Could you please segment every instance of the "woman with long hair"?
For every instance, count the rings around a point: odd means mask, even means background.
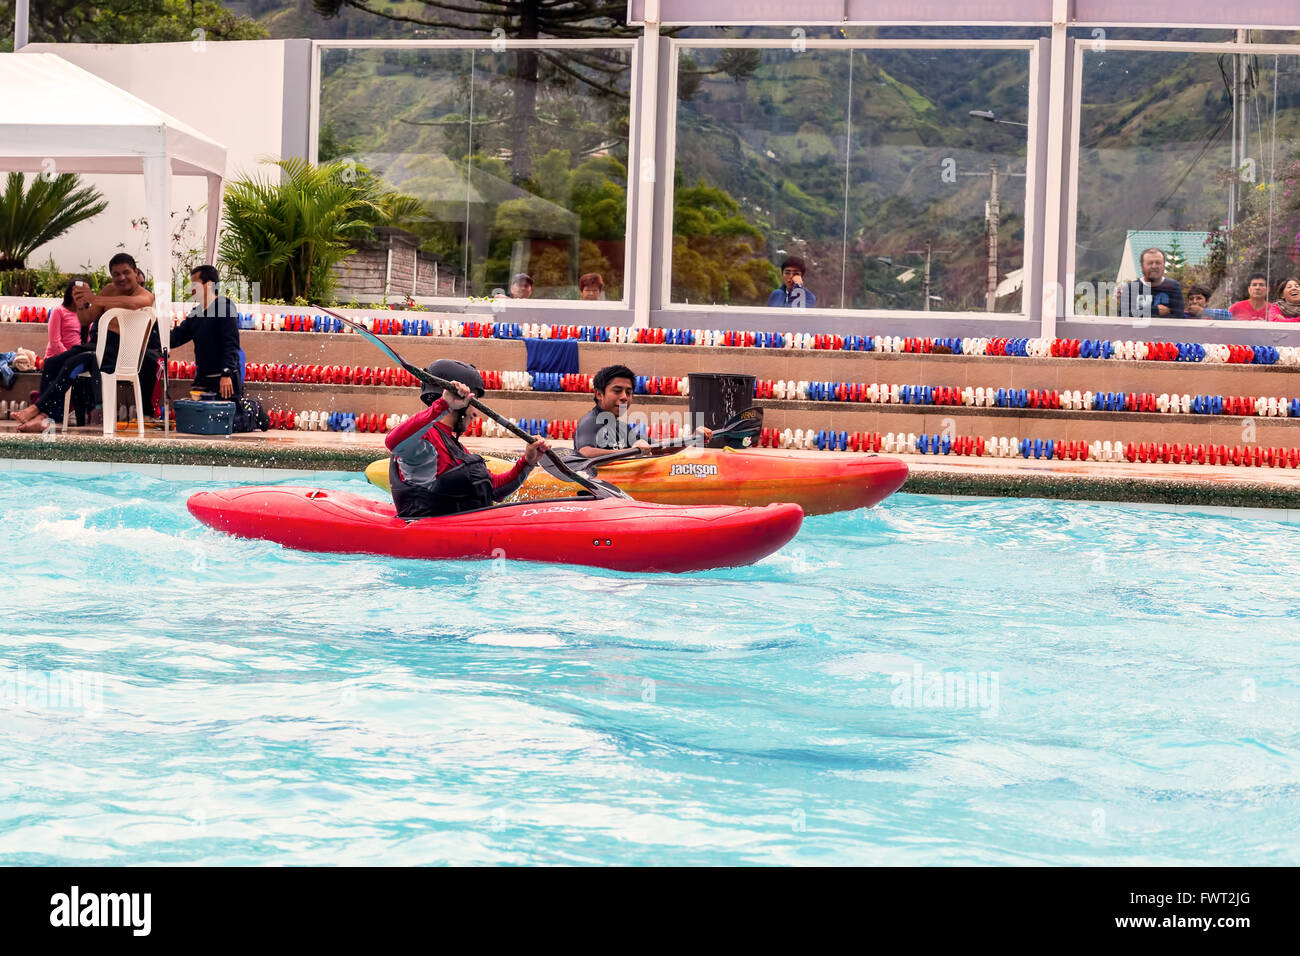
[[[62,421],[64,393],[74,385],[78,376],[89,370],[94,377],[98,372],[94,346],[82,343],[82,330],[85,324],[79,318],[73,294],[78,285],[89,285],[84,277],[73,277],[66,282],[62,304],[52,312],[49,324],[49,336],[42,373],[39,397],[28,408],[12,415],[19,423],[19,431],[41,431],[51,423]],[[86,408],[79,406],[77,410],[80,424],[84,423]]]
[[[1272,321],[1279,321],[1300,322],[1300,278],[1292,276],[1283,280],[1277,287],[1277,298],[1274,303],[1277,313]]]

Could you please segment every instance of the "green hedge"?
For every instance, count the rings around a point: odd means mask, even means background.
[[[52,267],[52,262],[43,268],[0,271],[0,295],[11,296],[25,296],[62,298],[65,285],[70,279],[79,278],[89,281],[93,288],[98,289],[109,282],[110,278],[106,271],[99,270],[92,272],[84,270],[64,272]]]
[[[36,270],[28,269],[19,269],[0,272],[0,295],[13,296],[30,296],[41,294],[36,291],[41,285],[40,278]]]

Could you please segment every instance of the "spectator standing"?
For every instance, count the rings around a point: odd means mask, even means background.
[[[508,295],[512,298],[517,299],[528,299],[533,296],[534,286],[533,281],[529,275],[521,273],[516,275],[511,281]]]
[[[1185,310],[1181,284],[1164,276],[1166,262],[1164,253],[1158,248],[1152,247],[1141,251],[1140,260],[1143,277],[1125,284],[1118,292],[1118,315],[1128,317],[1162,317],[1185,318]]]
[[[219,293],[219,275],[214,266],[205,264],[197,267],[191,272],[192,291],[198,304],[171,333],[171,348],[194,342],[196,373],[193,386],[196,390],[217,392],[223,400],[238,397],[242,391],[242,375],[237,307],[230,299]]]
[[[803,259],[797,256],[791,256],[783,261],[781,268],[782,284],[769,295],[766,305],[770,307],[797,308],[811,308],[815,306],[816,299],[814,294],[803,285],[806,272],[806,265]]]
[[[1254,273],[1248,278],[1247,297],[1235,303],[1229,309],[1234,319],[1242,321],[1275,321],[1281,318],[1276,306],[1268,302],[1268,277],[1262,273]]]
[[[604,287],[603,278],[597,273],[590,273],[580,276],[578,284],[581,301],[596,301],[602,298]]]

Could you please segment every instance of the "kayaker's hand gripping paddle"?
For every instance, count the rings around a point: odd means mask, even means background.
[[[596,456],[579,463],[580,470],[593,469],[602,464],[627,459],[664,456],[678,453],[686,448],[702,446],[704,442],[693,437],[664,440],[644,448],[634,448],[616,451],[606,455]],[[730,447],[749,448],[754,439],[762,432],[763,409],[755,406],[745,410],[713,432],[712,438],[726,438]]]
[[[323,306],[311,306],[337,319],[365,336],[408,372],[422,381],[442,389],[455,391],[454,383],[437,377],[405,360],[380,338],[359,324]],[[556,470],[566,478],[582,486],[598,498],[631,498],[627,493],[609,483],[580,474],[571,469],[552,449],[545,453]],[[486,406],[477,397],[471,396],[469,403],[484,415],[527,443],[532,444],[536,438]]]

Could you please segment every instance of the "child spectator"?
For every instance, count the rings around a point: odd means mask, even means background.
[[[1186,317],[1190,319],[1223,320],[1229,320],[1233,317],[1228,310],[1207,308],[1208,302],[1211,295],[1210,290],[1201,285],[1193,284],[1188,286],[1185,292],[1186,312]]]
[[[803,259],[797,256],[791,256],[783,261],[781,268],[783,284],[769,295],[766,305],[770,307],[799,308],[811,308],[815,306],[816,299],[814,294],[803,285],[806,265]]]

